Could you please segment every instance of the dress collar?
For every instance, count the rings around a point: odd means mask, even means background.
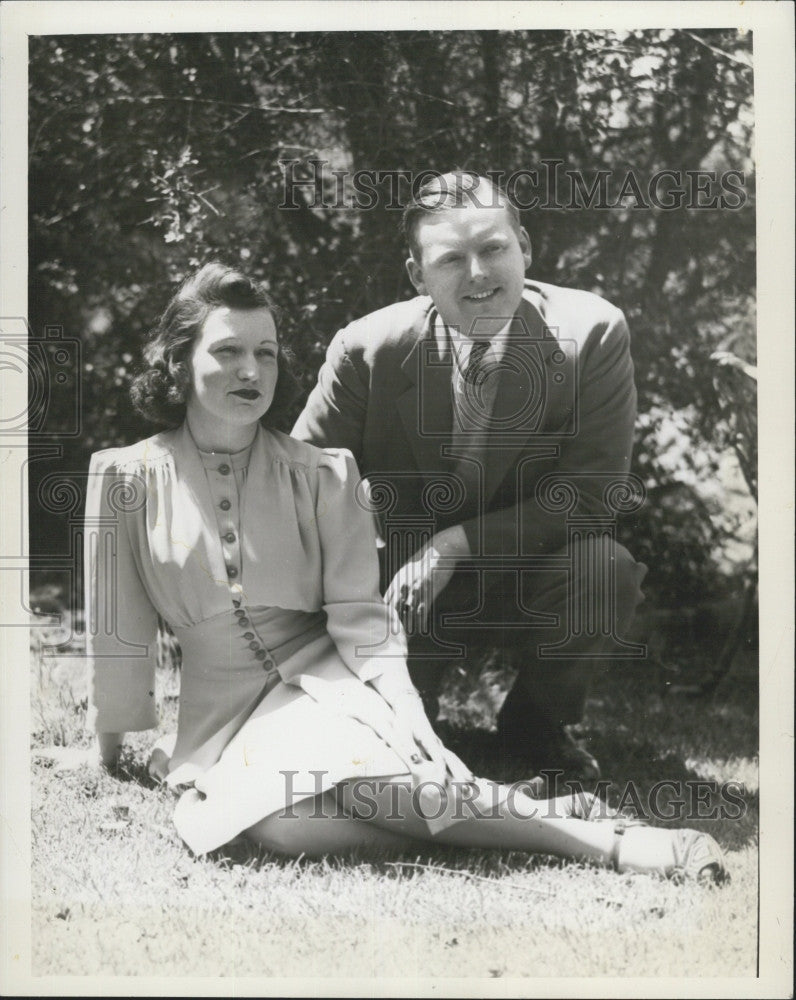
[[[237,471],[245,470],[249,464],[254,445],[261,433],[261,427],[257,427],[255,435],[251,443],[243,449],[232,452],[220,450],[208,451],[203,450],[197,445],[186,420],[181,427],[183,441],[192,445],[206,470],[216,470],[222,465],[226,465]]]
[[[254,443],[253,441],[249,446],[239,451],[231,452],[214,451],[210,452],[197,448],[200,457],[205,469],[213,470],[224,464],[230,466],[235,471],[241,471],[248,468]]]

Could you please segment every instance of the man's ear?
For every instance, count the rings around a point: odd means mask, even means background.
[[[532,248],[530,238],[526,230],[522,227],[521,227],[518,234],[519,241],[523,257],[524,265],[526,270],[531,266],[532,260]]]
[[[411,255],[405,262],[408,275],[412,284],[418,293],[422,295],[428,294],[426,288],[425,283],[423,279],[422,268]]]

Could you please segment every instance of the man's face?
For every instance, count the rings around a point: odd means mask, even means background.
[[[430,295],[444,322],[459,329],[460,334],[479,340],[489,339],[502,329],[515,313],[521,299],[525,271],[531,262],[530,240],[523,228],[516,232],[505,207],[483,207],[472,204],[448,209],[422,219],[414,232],[420,260],[410,257],[407,262],[408,276],[419,293]]]

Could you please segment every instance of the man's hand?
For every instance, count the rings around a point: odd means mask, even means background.
[[[385,595],[385,600],[397,613],[407,633],[427,630],[432,606],[434,601],[451,580],[457,560],[470,555],[470,549],[463,526],[455,525],[437,533],[396,573]]]

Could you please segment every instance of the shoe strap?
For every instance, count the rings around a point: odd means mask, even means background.
[[[614,818],[614,841],[610,858],[612,867],[619,872],[619,857],[622,840],[627,829],[631,827],[645,826],[649,825],[642,820],[637,818],[620,815]]]

